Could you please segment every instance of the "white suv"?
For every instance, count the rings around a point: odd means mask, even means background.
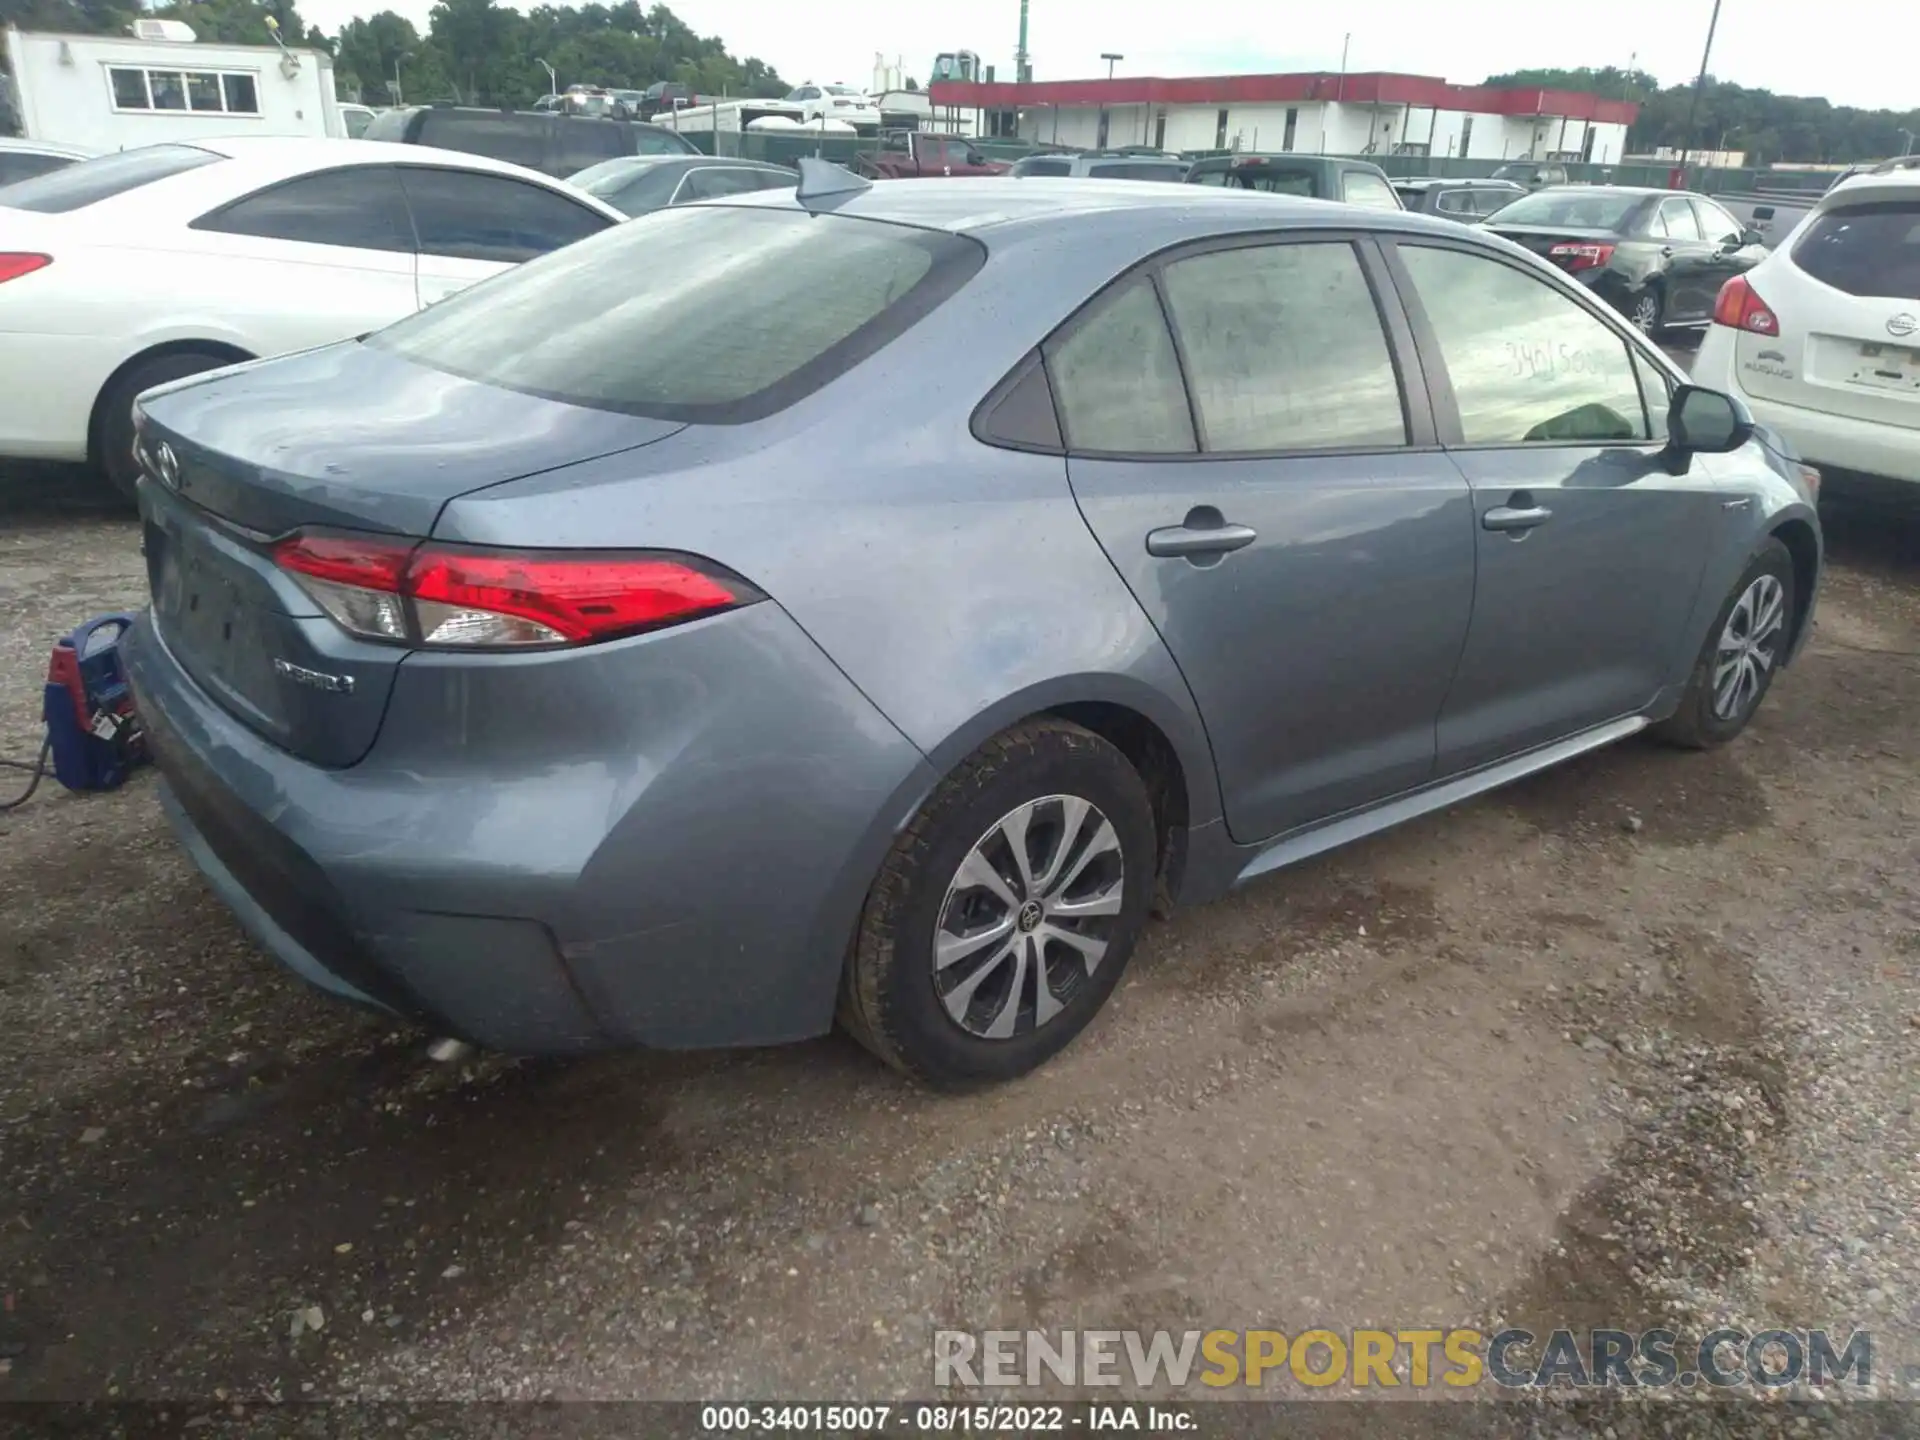
[[[1809,463],[1847,479],[1920,483],[1920,157],[1881,165],[1830,190],[1766,260],[1721,288],[1715,316],[1692,369],[1696,382],[1744,397],[1756,418],[1790,439]]]

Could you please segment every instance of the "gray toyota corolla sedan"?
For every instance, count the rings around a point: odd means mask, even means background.
[[[263,946],[312,984],[490,1046],[532,1052],[789,1042],[842,1023],[885,1060],[932,1083],[1014,1077],[1064,1047],[1114,991],[1150,913],[1210,899],[1256,876],[1647,729],[1696,748],[1737,736],[1805,635],[1823,562],[1810,471],[1728,397],[1694,387],[1619,317],[1519,247],[1436,218],[1189,186],[977,178],[868,185],[809,162],[801,190],[670,209],[539,259],[370,337],[181,383],[145,396],[137,440],[152,603],[128,657],[179,834],[214,887]]]

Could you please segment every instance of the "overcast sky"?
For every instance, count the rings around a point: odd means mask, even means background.
[[[1530,66],[1625,65],[1632,59],[1670,85],[1696,73],[1713,0],[1609,0],[1578,6],[1531,0],[1357,0],[1308,8],[1231,0],[1119,6],[1100,0],[1031,0],[1029,43],[1037,80],[1104,75],[1103,50],[1122,53],[1118,72],[1164,76],[1339,69],[1344,31],[1351,29],[1350,70],[1399,70],[1473,84],[1493,73]],[[758,55],[791,81],[868,83],[876,51],[902,60],[907,74],[926,82],[933,57],[942,50],[971,48],[1010,79],[1018,26],[1018,0],[957,5],[888,0],[671,0],[670,7],[701,34],[719,35],[735,55]],[[1888,24],[1903,0],[1824,0],[1805,8],[1773,0],[1724,0],[1710,70],[1720,78],[1785,94],[1823,95],[1837,103],[1905,109],[1920,103],[1912,46],[1895,43]],[[348,18],[392,7],[423,27],[432,0],[301,0],[302,15],[332,33]]]

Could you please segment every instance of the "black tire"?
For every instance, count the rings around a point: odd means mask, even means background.
[[[138,467],[132,455],[133,433],[132,404],[139,394],[152,387],[234,363],[234,357],[201,350],[173,351],[136,362],[114,377],[103,391],[94,418],[89,449],[94,464],[130,504],[135,498]]]
[[[1063,720],[1043,719],[1023,723],[988,742],[946,778],[895,842],[868,896],[845,971],[840,1007],[841,1025],[884,1062],[924,1083],[951,1090],[1013,1079],[1039,1066],[1070,1043],[1100,1009],[1119,982],[1146,921],[1154,890],[1157,849],[1153,808],[1141,779],[1121,752],[1099,736]],[[1022,914],[980,890],[948,893],[976,846],[989,843],[1001,821],[1030,802],[1039,802],[1027,852],[1049,858],[1048,844],[1064,831],[1065,810],[1045,798],[1064,796],[1089,802],[1112,826],[1121,870],[1089,882],[1120,891],[1118,912],[1097,922],[1065,921],[1066,929],[1093,923],[1101,927],[1106,949],[1090,971],[1075,963],[1076,947],[1042,939],[980,981],[971,973],[994,971],[992,959],[975,967],[972,954],[935,977],[935,934],[954,919],[952,908],[985,903],[1012,918]],[[989,1038],[969,1030],[950,1013],[939,985],[954,995],[971,977],[973,1004],[1005,1016],[996,996],[1011,996],[1015,1031],[1009,1038]],[[1069,871],[1099,827],[1091,817],[1077,845],[1070,838],[1056,869]],[[1049,977],[1047,1001],[1062,1008],[1038,1024],[1041,976]],[[1027,945],[1028,926],[1016,920],[1008,943]],[[1082,881],[1052,891],[1049,905],[1074,894]],[[1083,874],[1110,863],[1113,852],[1102,852]]]
[[[1697,657],[1679,708],[1672,716],[1652,728],[1655,738],[1684,748],[1709,749],[1728,742],[1744,730],[1763,701],[1791,641],[1796,613],[1795,574],[1791,554],[1780,540],[1769,538],[1748,564],[1717,613]],[[1729,715],[1717,713],[1715,705],[1715,668],[1735,609],[1763,577],[1769,577],[1779,585],[1779,624],[1757,648],[1767,653],[1769,661],[1752,691]]]
[[[1658,283],[1650,282],[1641,294],[1630,298],[1624,312],[1631,323],[1650,339],[1658,339],[1665,327],[1665,299],[1663,290]]]

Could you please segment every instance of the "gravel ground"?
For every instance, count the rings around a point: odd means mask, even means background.
[[[0,1174],[0,1400],[171,1398],[217,1426],[293,1399],[865,1397],[928,1394],[930,1328],[1492,1326],[1871,1327],[1878,1394],[1920,1394],[1920,868],[1920,525],[1838,516],[1817,634],[1741,742],[1702,756],[1632,742],[1298,869],[1154,928],[1108,1012],[1065,1057],[1026,1082],[963,1100],[916,1093],[839,1038],[774,1052],[434,1065],[416,1035],[319,1000],[258,955],[196,878],[161,822],[150,774],[109,796],[73,797],[53,786],[0,824]],[[46,646],[75,619],[140,599],[136,527],[51,485],[0,501],[0,756],[32,754]],[[1377,1408],[1328,1407],[1330,1433],[1371,1433]],[[1753,1401],[1714,1422],[1734,1435],[1786,1414]],[[1499,1421],[1542,1434],[1591,1428],[1581,1417],[1517,1420]],[[1605,1422],[1639,1434],[1637,1411]]]

